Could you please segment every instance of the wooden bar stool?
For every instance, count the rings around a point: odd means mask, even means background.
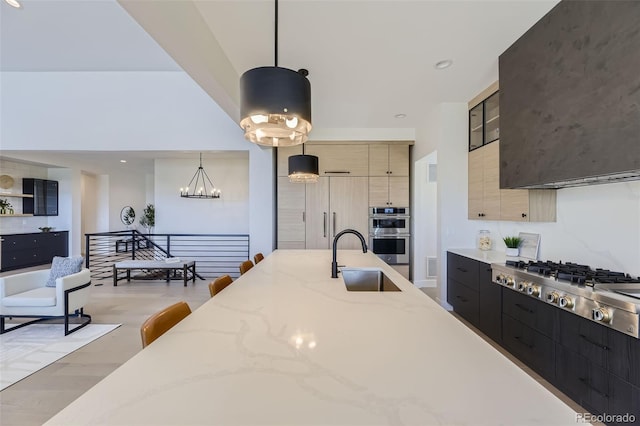
[[[243,262],[242,262],[239,267],[240,273],[242,275],[251,269],[254,265],[252,261],[251,260],[247,260]]]
[[[262,253],[258,253],[254,256],[254,260],[255,264],[257,264],[264,259],[264,257]]]
[[[154,314],[150,317],[142,324],[141,329],[142,346],[144,348],[154,341],[174,326],[191,313],[191,310],[187,302],[181,301],[170,306]]]
[[[221,291],[233,282],[232,278],[228,275],[222,275],[213,281],[209,284],[209,288],[211,297],[212,297]]]

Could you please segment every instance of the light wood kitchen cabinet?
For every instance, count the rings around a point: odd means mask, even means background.
[[[409,146],[397,144],[369,144],[369,173],[370,177],[369,186],[369,207],[375,207],[386,206],[409,207]]]
[[[306,249],[328,249],[331,235],[330,229],[329,184],[330,177],[320,177],[317,183],[313,184],[306,184],[307,188],[306,207]]]
[[[307,144],[305,151],[306,154],[317,156],[319,161],[319,172],[320,176],[368,176],[369,160],[368,144]]]
[[[277,148],[277,176],[288,176],[288,157],[295,155],[302,155],[302,145],[295,145],[297,146],[281,147]]]
[[[499,140],[482,147],[469,152],[468,216],[469,220],[497,220],[531,222],[547,222],[556,220],[556,190],[527,190],[499,189]]]
[[[291,183],[288,177],[278,177],[278,192],[277,196],[278,208],[278,248],[305,249],[306,232],[305,234],[305,211],[306,185],[298,183]]]
[[[471,220],[475,219],[486,220],[500,220],[500,214],[499,159],[499,152],[498,141],[474,150],[469,153],[468,164],[468,218]]]
[[[306,220],[306,249],[325,249],[330,248],[335,235],[344,229],[350,228],[359,231],[366,238],[368,231],[367,191],[368,177],[321,177],[317,184],[307,184]],[[361,247],[360,241],[354,236],[341,237],[338,248],[343,249],[357,249]]]
[[[369,207],[376,207],[392,206],[396,207],[409,207],[409,177],[369,177]]]
[[[369,144],[369,176],[409,176],[409,146],[402,144]]]

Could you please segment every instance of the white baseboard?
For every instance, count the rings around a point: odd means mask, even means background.
[[[427,279],[425,280],[416,280],[413,282],[416,287],[421,288],[430,288],[438,286],[435,279]]]

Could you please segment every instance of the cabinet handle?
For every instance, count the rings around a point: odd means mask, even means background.
[[[526,213],[522,213],[522,217],[524,218],[528,216],[527,215]]]
[[[326,238],[327,236],[327,213],[325,212],[323,212],[323,237]]]
[[[458,295],[454,296],[459,299],[463,302],[465,303],[469,300],[465,298]]]
[[[333,237],[335,237],[336,233],[336,212],[333,212]]]
[[[527,343],[526,343],[523,341],[521,336],[514,336],[515,339],[522,344],[530,349],[533,349],[534,347],[535,346]]]
[[[306,222],[306,212],[303,211],[302,214],[302,221],[305,222]]]
[[[468,272],[469,271],[465,269],[460,267],[457,267],[456,269],[464,273]]]
[[[579,381],[581,382],[587,387],[601,396],[605,398],[607,398],[610,396],[607,394],[602,392],[591,385],[588,379],[580,377],[579,376]]]
[[[579,334],[580,337],[587,342],[600,348],[604,350],[609,350],[609,349],[606,345],[602,345],[594,341],[585,335],[583,334]]]
[[[392,174],[392,171],[387,172],[390,174]]]
[[[536,312],[528,308],[518,303],[516,303],[515,306],[528,313],[533,314]]]
[[[323,173],[328,174],[350,174],[350,171],[326,171]]]

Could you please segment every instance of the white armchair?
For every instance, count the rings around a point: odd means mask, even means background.
[[[46,287],[50,269],[15,274],[10,276],[0,277],[0,334],[40,321],[56,317],[64,317],[64,324],[65,336],[91,323],[91,316],[83,313],[83,307],[88,301],[91,285],[89,269],[84,269],[77,273],[56,279],[56,287]],[[5,329],[5,318],[24,317],[37,319]],[[71,315],[77,315],[83,319],[80,325],[69,331],[69,319]]]

